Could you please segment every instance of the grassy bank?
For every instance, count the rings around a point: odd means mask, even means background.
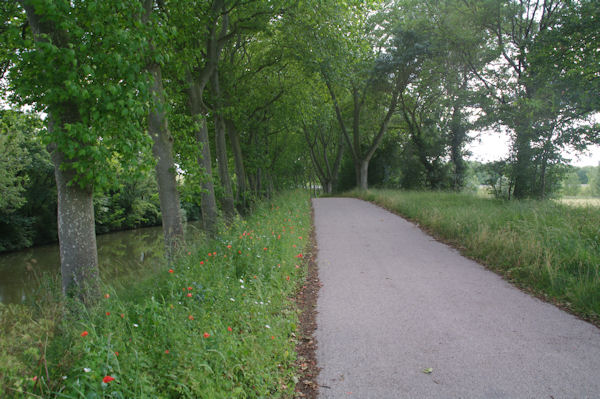
[[[346,194],[373,202],[415,221],[436,236],[454,245],[466,255],[482,262],[521,286],[567,307],[577,314],[600,325],[600,208],[591,206],[580,206],[574,207],[551,201],[503,201],[462,194],[434,192],[411,192],[388,190],[371,190],[366,192],[355,191]]]
[[[0,361],[0,380],[6,397],[32,397],[28,393],[46,397],[75,398],[170,398],[219,398],[292,397],[294,388],[295,333],[297,326],[297,312],[291,298],[304,277],[302,251],[307,243],[310,229],[310,201],[305,193],[295,192],[280,196],[271,202],[262,204],[247,221],[238,221],[215,240],[195,248],[189,247],[178,261],[141,281],[133,281],[118,289],[105,287],[105,296],[97,307],[89,311],[81,310],[78,317],[62,321],[51,328],[34,330],[25,340],[27,326],[35,326],[47,319],[34,318],[33,311],[20,311],[11,323],[4,323],[15,307],[1,307],[2,349],[11,348],[12,359]],[[49,331],[48,340],[39,334]]]

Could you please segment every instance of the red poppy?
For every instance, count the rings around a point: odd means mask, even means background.
[[[200,261],[200,265],[203,265],[204,263],[204,261]]]
[[[241,254],[242,253],[241,250],[238,250],[238,254]]]
[[[276,338],[273,336],[271,336],[271,339],[274,340]]]
[[[193,288],[190,286],[186,288],[189,290],[190,292]]]
[[[106,312],[106,316],[110,316],[110,312]]]
[[[213,252],[213,255],[217,255],[217,252]]]
[[[108,383],[114,380],[115,380],[115,378],[111,376],[105,376],[102,381],[105,383]]]
[[[263,250],[266,251],[269,249],[266,247],[264,247]]]
[[[169,354],[169,350],[167,350],[169,349],[165,350],[164,354],[165,352],[165,354]]]
[[[188,293],[187,296],[188,297],[192,297],[192,293]]]
[[[122,312],[120,315],[121,318],[124,318],[124,314]]]
[[[209,338],[210,336],[210,334],[206,332],[203,334],[204,338]]]
[[[281,237],[281,235],[279,235],[278,234],[277,239],[280,239]]]
[[[194,317],[191,315],[189,315],[188,318],[190,320],[194,320]]]
[[[300,252],[298,255],[295,256],[298,258],[303,258],[303,256]]]
[[[191,252],[187,251],[189,252],[186,254],[191,255]]]
[[[119,352],[117,351],[113,352],[115,353],[115,356],[119,356]]]
[[[300,236],[297,238],[301,240],[304,238],[301,236]]]
[[[107,292],[104,296],[104,298],[108,299],[110,296]]]
[[[286,276],[286,280],[289,281],[290,280],[290,276]]]
[[[227,245],[227,248],[230,249],[233,247],[231,245]]]
[[[296,244],[293,244],[293,248],[296,248]]]
[[[227,330],[230,332],[232,332],[232,328],[229,326],[228,325]]]
[[[211,254],[209,251],[208,256],[212,256],[212,252]]]
[[[81,334],[81,337],[84,337],[88,335],[88,332],[87,331],[83,331]]]
[[[169,269],[168,272],[172,274],[173,272],[174,274],[174,270],[173,269]]]

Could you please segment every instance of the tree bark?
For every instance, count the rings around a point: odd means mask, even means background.
[[[222,205],[225,216],[228,223],[232,222],[235,215],[235,207],[231,179],[228,168],[228,160],[225,133],[226,127],[224,119],[221,113],[221,95],[218,70],[215,70],[212,77],[212,83],[214,94],[216,98],[215,127],[215,135],[216,151],[219,176],[224,193],[222,201]]]
[[[176,175],[173,157],[173,138],[169,131],[165,107],[164,91],[162,83],[161,67],[157,64],[152,64],[148,68],[152,76],[151,92],[153,103],[148,116],[148,123],[149,133],[153,141],[152,151],[156,162],[155,168],[158,186],[164,239],[168,257],[173,256],[183,240],[183,230],[180,205],[180,198],[177,188]]]
[[[100,298],[99,281],[99,275],[93,203],[93,189],[91,185],[82,188],[76,183],[72,183],[76,173],[64,168],[69,162],[60,150],[54,149],[52,153],[52,159],[54,164],[58,198],[58,205],[57,214],[59,245],[61,264],[62,290],[66,296],[77,298],[87,305],[94,303],[96,299]],[[49,115],[48,129],[53,131],[52,115]]]
[[[197,161],[199,165],[204,171],[205,176],[201,185],[202,190],[201,197],[201,206],[203,226],[207,234],[212,237],[217,233],[217,210],[212,173],[211,152],[206,121],[202,99],[202,94],[203,88],[188,73],[188,93],[190,109],[191,114],[195,120],[196,126],[195,138],[200,150]]]

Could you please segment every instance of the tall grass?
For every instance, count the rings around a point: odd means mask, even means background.
[[[598,324],[600,317],[600,208],[591,206],[574,207],[551,201],[504,201],[463,194],[436,192],[412,192],[389,190],[371,190],[366,192],[354,191],[346,194],[373,202],[415,221],[437,236],[459,248],[464,254],[482,262],[521,286],[559,302],[577,314]]]
[[[27,366],[13,372],[3,382],[6,397],[23,397],[98,398],[222,398],[292,397],[294,389],[295,333],[298,313],[291,299],[305,275],[302,265],[302,254],[310,229],[310,201],[305,193],[293,192],[260,205],[249,219],[237,221],[223,231],[216,240],[202,242],[195,248],[189,247],[176,262],[141,279],[131,280],[120,289],[106,285],[101,303],[93,309],[80,309],[64,319],[54,328],[42,355],[38,349],[19,361]],[[38,346],[29,341],[12,338],[12,344]],[[24,332],[13,327],[26,324],[14,322],[12,331],[21,337]]]

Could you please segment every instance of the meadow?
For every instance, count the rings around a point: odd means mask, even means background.
[[[569,310],[579,316],[600,325],[600,207],[584,204],[574,206],[555,201],[507,201],[479,197],[467,194],[439,192],[420,192],[389,190],[370,190],[365,192],[355,191],[344,194],[373,202],[414,222],[429,233],[459,249],[463,254],[482,263],[523,289]]]
[[[305,276],[303,251],[308,243],[311,228],[310,201],[305,192],[291,192],[260,204],[246,221],[239,219],[228,227],[223,227],[217,239],[188,244],[179,258],[159,271],[137,279],[105,285],[102,298],[95,307],[73,309],[74,304],[61,302],[57,289],[50,284],[42,292],[46,299],[37,306],[0,305],[0,389],[5,397],[24,398],[151,398],[218,398],[292,397],[297,379],[295,347],[298,315],[293,298]]]

